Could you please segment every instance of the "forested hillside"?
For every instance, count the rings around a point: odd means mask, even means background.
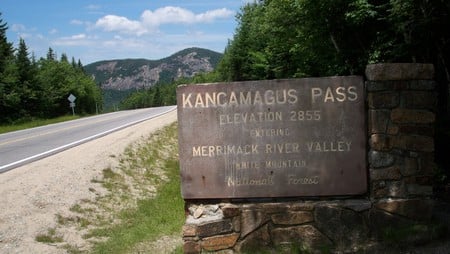
[[[46,57],[36,60],[34,56],[30,54],[24,40],[20,39],[19,46],[16,50],[12,44],[7,41],[6,32],[8,28],[7,23],[2,20],[0,15],[0,124],[13,123],[20,120],[28,120],[32,118],[50,118],[67,114],[71,112],[67,98],[71,94],[76,95],[76,109],[77,113],[96,113],[96,107],[100,107],[102,103],[101,91],[90,77],[84,73],[83,67],[80,61],[76,62],[73,57],[70,62],[68,58],[64,53],[59,58],[50,47]]]
[[[168,83],[181,78],[192,77],[198,74],[213,71],[222,56],[220,53],[205,49],[199,48],[189,48],[178,52],[168,57],[158,60],[136,59],[105,60],[89,64],[85,66],[86,73],[92,76],[99,85],[104,89],[124,90],[149,88],[157,83]]]
[[[223,54],[206,49],[200,48],[187,48],[168,57],[158,60],[136,59],[106,60],[93,63],[84,67],[86,73],[92,76],[97,84],[102,88],[104,101],[104,108],[106,111],[164,105],[176,103],[175,98],[175,87],[173,83],[178,83],[186,78],[191,78],[196,75],[213,71],[221,58]],[[153,98],[156,94],[157,99]]]

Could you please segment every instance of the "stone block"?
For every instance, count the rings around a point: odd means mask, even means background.
[[[243,239],[241,240],[236,244],[235,249],[238,253],[249,253],[261,251],[262,252],[271,244],[271,240],[269,232],[269,226],[266,224]]]
[[[402,216],[399,216],[395,214],[387,212],[381,209],[371,209],[368,216],[369,222],[368,224],[370,227],[371,236],[375,237],[382,241],[386,236],[386,232],[391,231],[389,230],[403,228],[408,226],[413,225],[414,221],[408,219]]]
[[[398,125],[391,122],[388,125],[386,133],[389,135],[397,135],[399,133],[400,127]]]
[[[410,87],[410,83],[416,80],[391,80],[385,81],[387,80],[381,81],[369,81],[371,80],[365,82],[366,86],[367,92],[371,92],[394,91],[399,91],[408,90]]]
[[[376,92],[389,90],[393,90],[391,86],[386,82],[382,81],[373,81],[367,80],[369,81],[365,81],[366,91],[369,92]]]
[[[239,206],[231,204],[226,204],[221,207],[224,218],[228,218],[236,216],[238,216],[240,212],[240,210]]]
[[[386,92],[379,92],[375,93],[375,92],[368,93],[367,97],[368,105],[369,108],[382,109],[390,109],[394,108],[398,106],[400,102],[400,97],[398,92],[388,91]]]
[[[263,211],[267,214],[284,212],[290,210],[290,204],[288,203],[264,203],[260,205],[260,209],[265,210]]]
[[[312,225],[302,225],[300,226],[287,227],[279,228],[274,228],[271,232],[272,240],[275,245],[292,244],[301,244],[307,247],[312,249],[316,249],[321,247],[333,245],[331,241]]]
[[[201,224],[197,226],[197,234],[199,237],[203,237],[216,235],[226,233],[228,233],[232,231],[233,227],[232,223],[230,219],[221,219],[223,220],[214,221]]]
[[[400,96],[401,106],[402,108],[419,109],[428,109],[432,110],[436,107],[437,99],[437,94],[431,91],[403,91]]]
[[[366,240],[368,236],[368,229],[365,221],[362,215],[358,213],[341,207],[327,206],[318,206],[315,210],[315,223],[318,229],[336,245],[339,249],[351,247]]]
[[[383,180],[379,180],[377,181],[372,181],[371,190],[371,197],[377,199],[381,199],[390,197],[391,198],[393,197],[402,198],[406,197],[407,193],[406,188],[406,184],[402,181],[397,181],[395,180],[391,181]]]
[[[236,216],[232,218],[232,219],[233,230],[236,232],[240,232],[241,230],[241,218],[240,216]]]
[[[406,184],[402,181],[390,181],[386,183],[387,192],[387,197],[398,198],[405,198],[407,197],[407,193]]]
[[[434,139],[433,137],[414,135],[402,135],[395,137],[393,144],[394,148],[411,151],[432,152],[434,151]]]
[[[380,201],[374,205],[379,209],[390,213],[399,215],[415,220],[426,220],[430,219],[432,214],[434,202],[432,200],[424,199],[402,199],[398,200],[386,200]]]
[[[306,201],[304,202],[296,202],[290,205],[290,210],[297,211],[312,211],[314,209],[315,205],[315,203],[314,202]]]
[[[369,153],[369,163],[372,168],[388,167],[394,164],[395,160],[395,159],[394,155],[390,154],[391,153],[382,152],[371,150]]]
[[[389,110],[369,110],[368,122],[369,128],[369,134],[381,133],[382,134],[386,133],[387,128],[390,120],[390,114],[391,114]]]
[[[385,187],[379,188],[372,187],[371,197],[375,199],[379,199],[386,198],[388,195],[388,190],[386,186]]]
[[[239,239],[239,234],[237,233],[233,233],[231,234],[214,236],[202,239],[201,244],[201,248],[207,251],[216,251],[231,248],[236,244],[238,237]]]
[[[191,241],[185,241],[183,245],[183,253],[188,254],[197,254],[201,253],[201,247],[199,242]]]
[[[260,210],[243,210],[241,214],[241,237],[245,237],[246,236],[270,220],[270,218],[264,211]]]
[[[417,160],[416,158],[412,158],[406,157],[404,160],[404,164],[400,169],[402,175],[405,176],[412,176],[417,174],[418,172],[418,165]]]
[[[409,134],[418,135],[434,137],[434,127],[428,124],[424,125],[413,124],[409,125],[408,124],[406,125],[402,125],[398,127],[398,131],[403,134]]]
[[[352,210],[356,212],[360,212],[368,210],[372,207],[372,202],[368,200],[358,199],[357,200],[349,199],[350,200],[345,200],[342,205],[345,208]]]
[[[391,115],[391,119],[394,123],[401,124],[408,124],[412,123],[419,124],[423,124],[434,123],[435,121],[435,114],[432,112],[424,110],[405,109],[403,108],[397,108],[392,110]]]
[[[436,86],[436,82],[433,80],[411,80],[410,83],[409,88],[412,90],[435,90]]]
[[[389,151],[393,148],[393,144],[392,139],[390,135],[380,134],[372,134],[369,141],[370,146],[373,150],[382,151]]]
[[[371,169],[370,172],[370,178],[372,181],[385,180],[400,180],[402,177],[400,170],[398,166],[390,166],[392,167],[385,168]]]
[[[197,236],[197,226],[195,225],[189,224],[185,224],[184,226],[183,224],[182,231],[183,237],[192,237]]]
[[[434,68],[432,64],[414,63],[384,63],[382,64],[371,64],[366,66],[365,74],[368,80],[372,81],[395,80],[428,80],[433,79],[434,73]]]
[[[302,224],[314,221],[313,215],[312,212],[308,211],[292,211],[294,212],[289,212],[274,214],[271,217],[272,221],[274,224],[283,225],[295,225]]]

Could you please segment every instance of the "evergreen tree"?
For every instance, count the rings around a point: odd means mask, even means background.
[[[7,41],[6,32],[8,28],[7,22],[6,24],[1,17],[1,11],[0,13],[0,82],[3,82],[2,81],[1,77],[5,70],[8,63],[8,61],[12,59],[14,50],[13,49],[13,45]]]
[[[64,53],[63,54],[62,52],[60,61],[63,62],[68,63],[69,62],[68,59],[67,55]]]
[[[85,73],[84,68],[82,64],[80,59],[78,59],[77,66],[76,68],[82,72]]]
[[[72,67],[75,68],[77,67],[77,65],[75,61],[75,59],[76,58],[72,57],[71,62]]]
[[[16,58],[16,64],[18,68],[19,76],[19,82],[22,83],[28,82],[32,80],[32,66],[31,61],[29,57],[28,49],[26,45],[24,40],[20,37],[19,43],[19,47],[17,51]]]
[[[52,48],[49,48],[48,50],[46,59],[50,61],[56,61],[57,57],[55,52],[54,52]]]

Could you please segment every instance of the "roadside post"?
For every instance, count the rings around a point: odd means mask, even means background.
[[[72,94],[70,94],[68,98],[66,99],[68,99],[70,103],[69,105],[72,109],[73,116],[75,115],[74,108],[75,108],[75,104],[76,96],[75,96]]]

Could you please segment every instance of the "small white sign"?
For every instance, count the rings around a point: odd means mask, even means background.
[[[67,99],[72,103],[76,100],[76,97],[72,94],[71,93]]]

